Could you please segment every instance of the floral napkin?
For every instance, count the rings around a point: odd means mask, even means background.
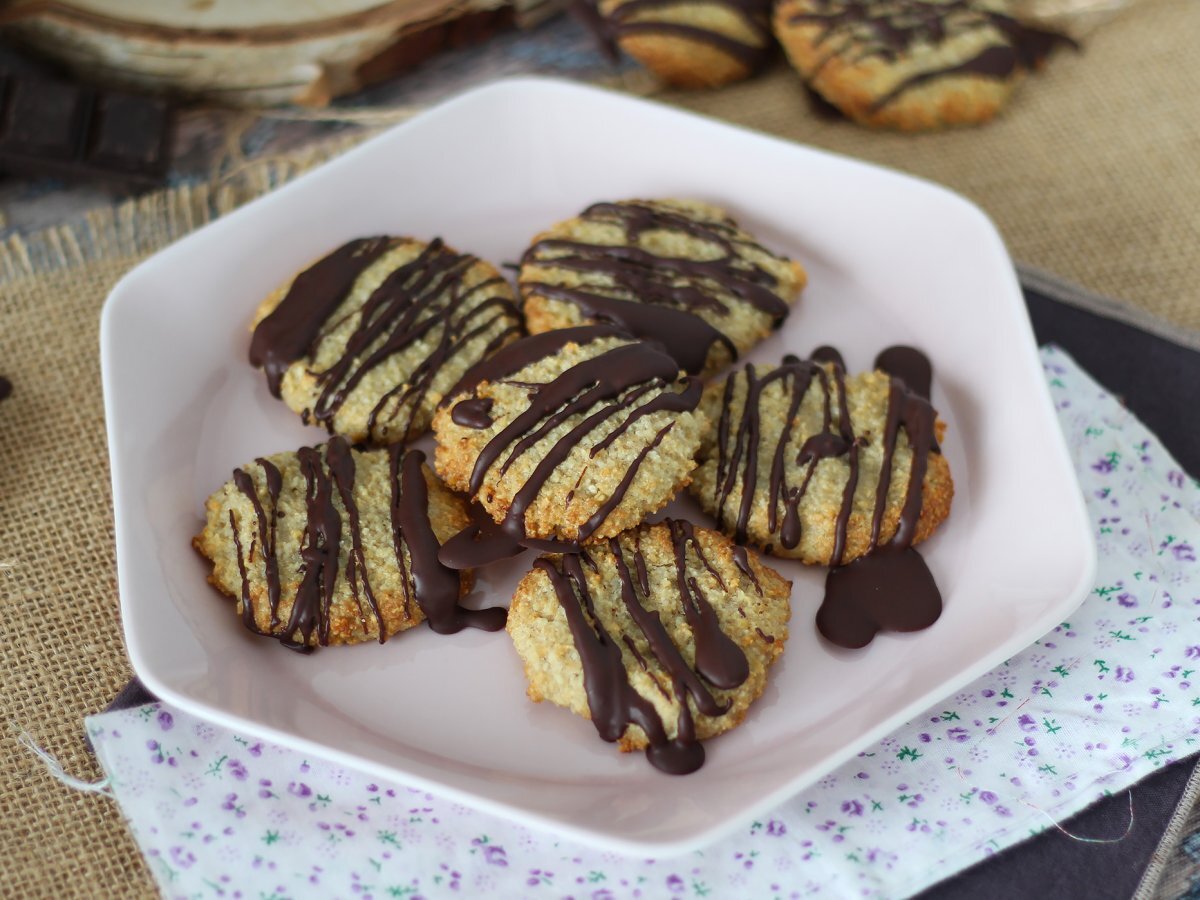
[[[604,853],[493,817],[399,784],[379,782],[351,770],[237,734],[159,703],[90,717],[86,727],[111,787],[165,897],[283,898],[288,897],[408,898],[482,895],[561,898],[907,896],[1058,822],[1100,797],[1133,784],[1154,769],[1200,749],[1200,569],[1200,488],[1129,411],[1088,377],[1063,351],[1043,348],[1043,365],[1082,486],[1101,555],[1095,587],[1080,609],[1034,645],[933,707],[781,807],[703,851],[659,861]]]

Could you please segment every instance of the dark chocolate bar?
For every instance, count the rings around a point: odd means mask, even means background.
[[[102,91],[5,67],[0,69],[0,171],[21,175],[113,180],[149,186],[162,181],[169,167],[173,106],[163,99],[109,90]]]

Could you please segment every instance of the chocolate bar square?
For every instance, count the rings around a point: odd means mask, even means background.
[[[0,152],[65,161],[76,158],[81,140],[86,128],[93,100],[92,93],[70,84],[31,78],[26,79],[8,78],[5,85],[7,94],[0,140]]]

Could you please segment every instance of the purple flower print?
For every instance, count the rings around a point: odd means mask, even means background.
[[[180,846],[174,846],[170,848],[169,855],[173,863],[177,866],[184,869],[189,868],[195,863],[196,858],[191,852]]]
[[[847,815],[854,816],[862,816],[863,812],[863,807],[861,803],[856,800],[845,801],[841,806],[841,811]]]
[[[671,893],[676,894],[682,893],[685,889],[685,884],[682,878],[675,874],[672,874],[667,878],[666,883],[668,889]]]
[[[243,764],[238,760],[234,759],[229,761],[227,770],[232,777],[240,781],[244,781],[248,776],[248,772]]]
[[[1114,672],[1114,677],[1116,681],[1124,683],[1132,682],[1135,678],[1133,670],[1119,665]]]
[[[532,886],[537,886],[541,884],[552,884],[553,872],[547,870],[533,869],[529,871],[529,876],[526,881],[527,885]]]
[[[1092,470],[1102,473],[1109,473],[1115,470],[1117,459],[1114,459],[1115,453],[1101,458],[1091,466]]]
[[[787,831],[786,825],[781,821],[772,819],[768,821],[766,829],[766,834],[777,837],[785,835]]]
[[[1184,542],[1172,546],[1172,553],[1177,561],[1188,561],[1192,562],[1196,561],[1196,557],[1194,549],[1189,543]]]
[[[500,867],[507,867],[508,863],[505,850],[502,846],[490,844],[486,835],[472,839],[471,844],[481,849],[483,853],[483,858],[488,865],[492,865]]]
[[[173,727],[174,723],[173,717],[167,710],[160,710],[157,716],[157,722],[162,731],[168,731]]]
[[[244,818],[246,813],[243,807],[237,804],[238,795],[234,792],[226,795],[224,802],[222,804],[221,808],[225,810],[234,812],[237,818]]]
[[[306,798],[312,795],[312,790],[305,784],[301,782],[292,782],[287,786],[288,793],[299,798]]]

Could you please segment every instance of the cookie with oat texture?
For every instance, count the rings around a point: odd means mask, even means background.
[[[262,302],[254,321],[249,361],[264,369],[270,390],[305,420],[356,442],[389,443],[413,440],[428,429],[435,407],[469,367],[522,333],[511,287],[493,266],[471,255],[456,252],[437,239],[428,243],[409,237],[373,237],[350,241],[297,275]]]
[[[645,749],[652,765],[676,775],[693,771],[703,763],[704,750],[698,742],[737,727],[765,687],[769,668],[782,654],[788,635],[790,583],[748,551],[714,531],[671,519],[629,530],[578,555],[544,555],[521,581],[513,598],[506,628],[523,663],[532,701],[547,700],[591,720],[604,740],[617,742],[622,751]]]

